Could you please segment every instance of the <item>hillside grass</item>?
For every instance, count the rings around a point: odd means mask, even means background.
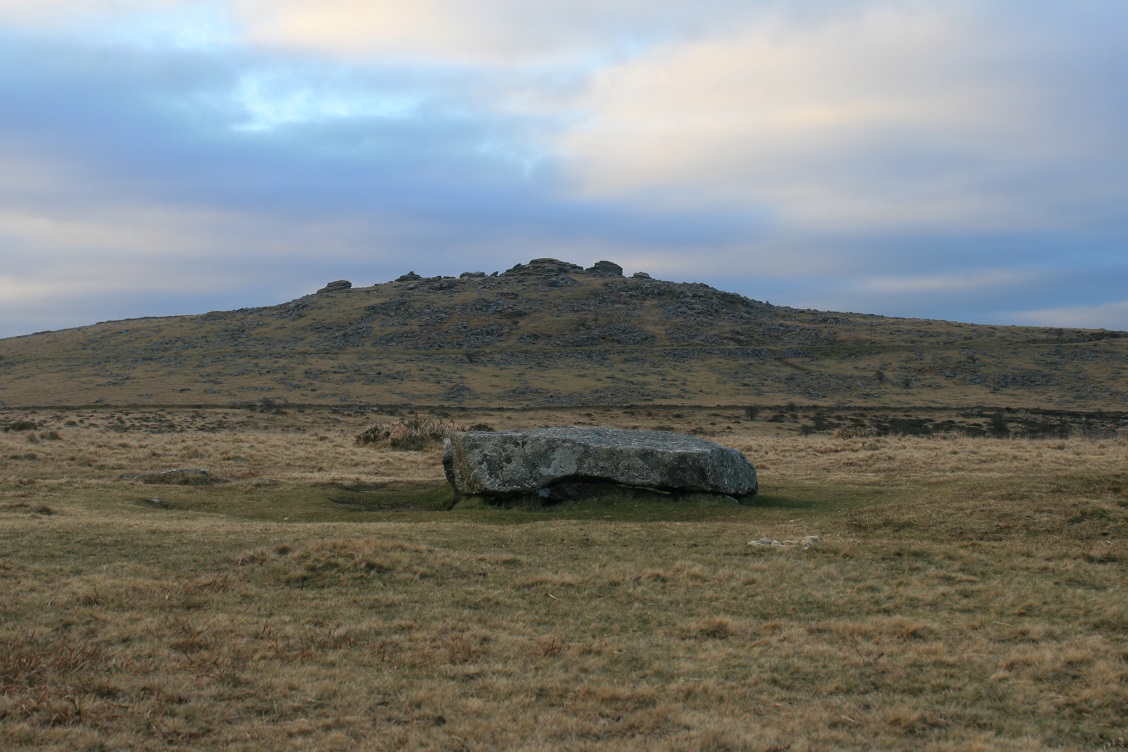
[[[695,285],[580,275],[572,287],[549,287],[542,276],[443,281],[433,290],[392,283],[303,298],[276,306],[189,316],[132,319],[0,340],[0,405],[167,405],[220,407],[263,400],[320,405],[366,404],[489,407],[546,404],[759,404],[976,405],[1093,410],[1126,402],[1124,378],[1128,339],[1122,332],[978,325],[774,307]],[[660,296],[642,292],[654,284],[663,287]]]
[[[1122,435],[1044,439],[799,435],[799,421],[774,423],[706,412],[486,413],[458,418],[509,426],[592,422],[650,427],[673,420],[744,451],[758,468],[763,492],[744,507],[706,497],[646,499],[626,491],[607,501],[510,511],[463,503],[450,510],[437,449],[401,452],[355,445],[356,434],[387,417],[340,412],[21,411],[21,430],[0,433],[0,732],[4,749],[304,749],[818,750],[823,749],[1034,750],[1128,749],[1128,443]],[[136,476],[175,468],[205,468],[216,482],[206,485],[150,485]],[[791,540],[810,533],[822,538],[812,549],[750,546],[763,536]]]

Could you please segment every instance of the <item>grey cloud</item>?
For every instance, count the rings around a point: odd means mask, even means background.
[[[20,303],[21,316],[5,316],[0,336],[145,312],[158,282],[175,278],[180,286],[162,288],[151,314],[193,311],[201,306],[232,307],[273,302],[260,293],[304,294],[330,276],[358,275],[361,284],[397,276],[409,265],[449,273],[464,266],[501,268],[542,254],[542,248],[628,245],[672,248],[730,241],[755,231],[755,222],[723,212],[657,213],[561,196],[553,158],[524,133],[553,125],[534,115],[527,119],[492,112],[488,103],[471,97],[490,86],[473,75],[435,69],[397,77],[394,70],[380,70],[349,77],[349,97],[384,91],[392,84],[416,86],[421,104],[393,117],[365,114],[315,118],[257,131],[240,128],[245,114],[231,92],[249,69],[278,70],[279,59],[174,52],[162,54],[112,48],[86,49],[22,40],[5,48],[7,75],[0,74],[0,142],[66,165],[65,175],[29,194],[15,180],[2,183],[0,195],[8,212],[50,217],[60,226],[50,243],[0,227],[6,275],[16,275],[29,288],[51,283],[63,290],[76,272],[103,291],[72,288],[68,295],[70,319],[28,300]],[[334,82],[335,71],[304,70],[303,86]],[[131,229],[130,251],[113,245]],[[134,247],[147,236],[156,238],[149,249]],[[86,225],[95,232],[76,239]],[[222,289],[225,306],[214,297]]]
[[[636,26],[637,1],[603,4],[595,26],[542,31],[571,52],[556,63],[509,67],[372,60],[355,65],[249,47],[199,51],[99,45],[0,32],[0,153],[25,153],[65,168],[22,181],[0,179],[0,288],[32,292],[0,302],[0,336],[129,316],[174,314],[272,303],[307,293],[336,277],[371,285],[413,268],[427,274],[498,270],[543,254],[588,263],[604,257],[673,279],[698,280],[777,304],[998,323],[1051,323],[1054,311],[1090,307],[1097,324],[1121,329],[1128,278],[1123,253],[1128,226],[1122,209],[1128,188],[1128,97],[1118,75],[1128,61],[1108,4],[1083,1],[1067,20],[1039,6],[961,4],[998,33],[999,50],[983,57],[1047,105],[1039,128],[1004,134],[1005,159],[936,129],[861,132],[846,147],[772,165],[735,152],[722,154],[723,168],[767,181],[800,179],[845,196],[862,184],[878,193],[957,188],[976,200],[1005,195],[1023,211],[1010,227],[938,222],[876,227],[861,221],[837,233],[785,222],[779,207],[763,199],[713,200],[691,182],[645,186],[636,193],[585,199],[572,194],[567,157],[554,152],[552,136],[584,121],[575,99],[601,65],[674,40],[706,36],[769,12],[798,28],[840,21],[841,3],[660,3]],[[240,95],[241,82],[265,80],[268,100],[321,96],[310,113],[261,125]],[[47,240],[1,219],[22,214],[71,227],[116,230]],[[1000,276],[974,290],[913,288],[913,281],[992,273],[1011,269],[1017,283]],[[1077,148],[1052,161],[1041,133]],[[1015,48],[1048,50],[1046,55],[1007,56]],[[334,96],[350,106],[334,113]],[[698,25],[678,27],[690,15]]]

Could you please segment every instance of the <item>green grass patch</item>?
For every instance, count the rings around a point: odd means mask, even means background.
[[[889,490],[855,487],[830,490],[824,486],[793,484],[779,490],[736,501],[729,497],[705,494],[667,494],[623,488],[598,496],[546,505],[521,500],[502,504],[479,497],[466,497],[452,507],[453,495],[447,484],[393,482],[313,485],[274,483],[268,485],[227,484],[204,487],[162,487],[157,495],[144,496],[144,490],[125,497],[114,495],[106,498],[143,508],[155,514],[212,514],[235,518],[290,522],[369,522],[388,518],[406,522],[427,522],[446,519],[505,524],[558,520],[601,520],[631,522],[739,521],[761,518],[767,513],[784,512],[790,515],[817,516],[885,502],[898,496]]]
[[[265,486],[232,485],[203,488],[167,488],[158,496],[142,498],[133,496],[130,503],[151,510],[155,514],[211,514],[234,518],[289,522],[366,522],[378,518],[425,519],[448,508],[452,495],[447,485],[394,483],[346,485],[342,484],[308,485],[279,483]]]
[[[673,495],[623,488],[600,496],[545,505],[521,501],[501,504],[479,497],[470,497],[462,500],[450,511],[453,517],[494,523],[519,523],[554,520],[603,520],[623,522],[662,522],[741,519],[756,515],[754,509],[728,497],[704,494]]]

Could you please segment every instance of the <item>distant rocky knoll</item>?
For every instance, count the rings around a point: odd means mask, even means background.
[[[273,306],[188,316],[127,320],[0,340],[0,405],[147,404],[227,405],[259,402],[508,406],[665,403],[672,404],[763,404],[984,405],[1100,409],[1127,403],[1128,340],[1123,332],[1035,327],[1000,327],[783,308],[698,284],[657,280],[642,272],[624,278],[621,266],[604,260],[588,268],[552,259],[537,259],[500,273],[472,271],[455,276],[423,277],[410,271],[393,281],[362,288],[339,279],[302,298]]]

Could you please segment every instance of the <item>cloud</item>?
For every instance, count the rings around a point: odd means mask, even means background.
[[[81,28],[86,38],[147,45],[161,34],[167,40],[241,44],[283,50],[296,50],[339,59],[416,61],[428,65],[558,65],[581,61],[586,65],[610,57],[628,55],[645,46],[725,27],[736,16],[741,18],[782,2],[715,0],[704,14],[699,2],[672,0],[656,5],[645,0],[577,0],[531,3],[521,0],[417,0],[409,4],[384,0],[107,0],[0,0],[0,24],[53,33],[71,33]],[[800,5],[817,6],[821,3],[807,1]]]
[[[755,206],[807,231],[878,230],[913,227],[931,229],[952,225],[983,230],[1057,228],[1074,224],[1081,204],[1111,214],[1128,192],[1122,170],[1093,169],[1111,163],[1128,167],[1124,135],[1070,106],[1072,78],[1122,99],[1113,80],[1093,81],[1042,37],[1029,38],[1002,26],[1003,19],[970,13],[962,3],[942,6],[883,3],[804,26],[785,18],[738,27],[728,34],[659,48],[601,71],[582,104],[591,114],[584,126],[560,134],[559,148],[571,156],[576,187],[585,195],[627,197],[676,205]],[[1043,85],[1022,68],[1041,71],[1056,52],[1062,67]],[[1122,123],[1125,112],[1113,109],[1104,119]]]
[[[21,25],[56,26],[73,18],[127,18],[142,13],[181,7],[188,4],[177,0],[0,0],[0,20],[7,25]]]
[[[174,49],[210,49],[232,44],[236,32],[227,3],[222,0],[0,0],[0,26],[34,35],[73,39],[82,43],[94,43],[163,50]]]
[[[1030,283],[1031,274],[1020,269],[990,269],[988,270],[972,270],[956,274],[936,274],[916,277],[894,276],[878,276],[868,277],[856,283],[855,288],[861,293],[914,295],[923,293],[930,294],[973,293],[978,294],[995,289]]]
[[[330,3],[313,0],[234,0],[233,5],[245,31],[245,39],[255,44],[295,48],[357,59],[389,58],[476,65],[559,64],[587,57],[589,63],[617,55],[628,55],[640,47],[674,37],[696,34],[728,23],[733,15],[743,16],[765,4],[715,0],[704,14],[700,3],[677,0],[657,4],[643,0],[577,0],[530,3],[523,0],[480,0],[471,4],[457,0],[417,0],[409,4],[385,0],[340,0]]]
[[[1079,0],[1066,12],[1049,4],[799,0],[719,0],[527,2],[520,0],[386,2],[287,0],[0,0],[0,254],[9,300],[0,299],[0,335],[109,318],[265,304],[304,294],[339,276],[367,285],[414,269],[424,274],[493,271],[545,254],[588,264],[603,257],[668,279],[695,280],[781,304],[1005,323],[1030,311],[1120,310],[1128,190],[1128,90],[1119,83],[1128,55],[1120,37],[1128,12],[1101,0]]]
[[[1003,267],[992,256],[992,242],[983,242],[980,263],[933,261],[934,267],[917,274],[877,274],[863,268],[852,270],[836,281],[808,277],[815,284],[798,286],[787,296],[790,304],[806,307],[852,311],[915,318],[928,318],[1001,325],[1085,326],[1124,329],[1128,321],[1116,313],[1123,308],[1128,270],[1123,261],[1108,261],[1074,246],[1074,258],[1055,262],[1031,253],[1026,260],[1016,260]],[[1043,301],[1055,301],[1053,306],[1038,305]]]
[[[492,83],[473,71],[401,71],[394,67],[345,68],[333,63],[301,63],[293,58],[184,50],[154,51],[8,37],[0,70],[0,158],[10,169],[0,173],[0,247],[10,290],[26,290],[0,320],[0,337],[53,326],[131,315],[192,312],[219,293],[227,296],[227,307],[272,303],[312,291],[330,278],[353,277],[360,285],[393,278],[410,268],[433,274],[475,269],[495,270],[555,252],[589,264],[622,248],[667,250],[730,242],[755,230],[747,218],[720,213],[662,214],[560,195],[552,156],[525,134],[552,126],[539,117],[495,113],[488,105]],[[64,319],[43,286],[52,286],[67,297],[72,318]],[[155,307],[140,311],[139,300]]]
[[[1030,325],[1106,329],[1121,331],[1128,331],[1128,299],[1099,305],[1089,305],[1014,312],[1010,314],[1016,323]]]

